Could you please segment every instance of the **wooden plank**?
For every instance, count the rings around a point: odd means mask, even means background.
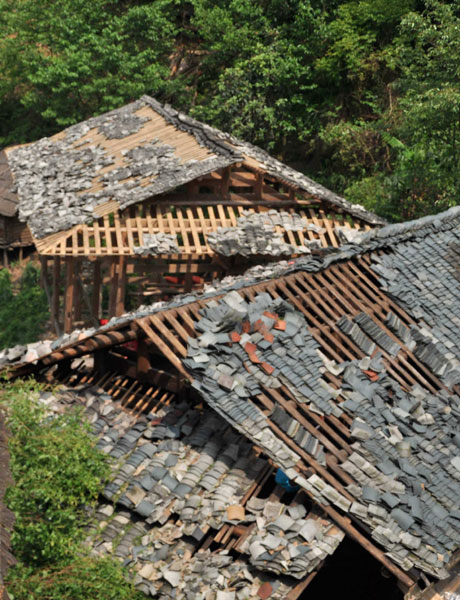
[[[201,244],[197,230],[196,231],[195,221],[191,208],[187,208],[186,211],[189,221],[191,231],[193,240],[195,247],[195,252],[199,254],[202,254],[202,249]]]
[[[103,218],[104,230],[106,242],[107,254],[112,255],[113,251],[112,250],[112,243],[110,227],[109,218],[106,214]]]

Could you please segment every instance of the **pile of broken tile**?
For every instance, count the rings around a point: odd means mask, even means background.
[[[277,389],[284,384],[295,394],[299,402],[308,403],[314,402],[329,414],[336,412],[336,405],[332,400],[336,392],[321,379],[323,364],[318,351],[318,345],[309,333],[303,315],[281,299],[273,300],[268,293],[259,294],[251,303],[245,302],[241,295],[234,291],[227,294],[219,302],[211,301],[200,311],[201,317],[194,328],[201,334],[196,338],[189,338],[187,357],[182,361],[195,378],[193,385],[212,407],[235,427],[257,444],[262,444],[266,452],[285,469],[292,468],[300,458],[271,430],[270,421],[252,400],[266,388]],[[320,462],[324,461],[323,447],[313,440],[311,435],[284,411],[281,407],[277,407],[271,419],[307,452]]]
[[[179,254],[180,250],[178,246],[177,236],[160,232],[155,234],[143,234],[143,242],[142,246],[134,246],[133,250],[135,255],[145,256],[170,255]]]
[[[300,254],[310,254],[312,249],[320,248],[321,244],[318,240],[306,241],[302,244],[296,245],[285,242],[283,233],[276,233],[276,227],[282,228],[286,231],[314,231],[319,234],[323,229],[311,223],[296,213],[291,214],[284,211],[271,210],[263,213],[254,213],[246,211],[238,218],[236,227],[218,227],[216,232],[207,233],[207,241],[210,247],[217,253],[224,256],[230,256],[239,255],[247,257],[253,255],[261,255],[278,256]]]
[[[147,595],[162,599],[204,600],[210,597],[225,600],[242,600],[259,597],[282,600],[293,587],[337,548],[344,534],[319,513],[308,514],[301,504],[286,505],[281,501],[269,501],[252,496],[246,507],[242,503],[243,498],[267,465],[265,460],[255,455],[252,444],[228,426],[227,422],[210,409],[194,408],[185,402],[163,407],[158,412],[137,418],[123,411],[120,405],[100,388],[81,386],[75,389],[62,389],[56,394],[42,392],[40,400],[52,411],[60,412],[67,406],[83,403],[86,417],[99,440],[97,445],[111,460],[112,476],[102,493],[103,500],[91,513],[87,543],[95,555],[112,554],[135,572],[135,586]],[[226,550],[197,550],[208,532],[214,532],[226,524],[247,526],[250,531],[236,558]]]
[[[317,440],[304,441],[305,430],[277,404],[269,417],[264,415],[253,401],[264,388],[275,389],[284,383],[299,402],[320,413],[340,416],[343,410],[356,417],[350,432],[356,440],[353,453],[342,466],[356,481],[347,490],[357,499],[352,503],[316,474],[308,478],[299,477],[290,460],[278,451],[278,462],[292,479],[313,495],[321,505],[331,503],[370,526],[374,539],[384,547],[391,559],[407,571],[414,566],[437,577],[446,577],[445,567],[460,542],[459,494],[460,490],[460,439],[459,435],[460,397],[444,390],[435,395],[416,387],[406,394],[396,381],[385,375],[379,347],[395,357],[405,342],[417,351],[416,326],[409,331],[391,311],[387,317],[388,328],[402,336],[401,345],[396,342],[368,316],[362,313],[351,319],[343,316],[338,325],[366,354],[374,354],[357,365],[349,363],[336,365],[326,359],[311,336],[303,316],[281,299],[273,301],[268,294],[261,294],[248,304],[238,293],[231,292],[218,302],[207,303],[195,328],[201,335],[189,341],[188,356],[183,362],[195,377],[194,385],[211,406],[270,455],[274,455],[271,421],[320,462],[323,450]],[[334,390],[321,379],[326,368],[336,376],[343,374],[343,389]],[[347,399],[342,404],[335,401],[339,395]]]

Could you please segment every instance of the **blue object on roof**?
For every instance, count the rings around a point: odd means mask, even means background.
[[[287,476],[282,469],[279,468],[276,473],[275,478],[275,482],[289,492],[294,492],[298,490],[299,486],[296,484],[291,484],[290,480]]]

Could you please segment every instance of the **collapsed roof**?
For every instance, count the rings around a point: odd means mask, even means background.
[[[116,378],[105,379],[102,387],[94,381],[83,383],[78,380],[54,393],[42,392],[39,400],[51,411],[59,412],[68,406],[83,405],[93,433],[99,438],[98,446],[111,460],[112,473],[97,505],[91,510],[87,544],[96,555],[112,554],[134,570],[135,586],[146,594],[157,598],[198,599],[211,591],[224,600],[259,597],[276,599],[297,598],[303,588],[306,576],[318,569],[324,559],[336,549],[345,535],[318,509],[310,506],[301,490],[294,497],[272,481],[269,498],[259,495],[274,470],[243,436],[235,431],[211,409],[185,402],[171,394],[156,393],[151,396],[148,415],[122,409],[121,401],[106,392],[116,384]],[[212,541],[217,549],[210,549]]]
[[[67,230],[77,224],[89,222],[113,211],[115,206],[120,209],[168,191],[214,171],[244,161],[248,162],[290,186],[322,200],[327,204],[371,224],[382,224],[383,220],[358,205],[354,205],[298,172],[282,164],[262,150],[191,118],[147,96],[123,107],[73,126],[54,136],[8,150],[7,154],[19,199],[19,218],[28,223],[35,238],[42,238],[56,232]]]
[[[408,587],[423,574],[436,578],[447,577],[450,560],[460,541],[460,435],[460,356],[457,349],[460,332],[460,207],[442,214],[399,225],[393,225],[366,234],[360,244],[352,244],[319,255],[258,269],[258,280],[252,272],[198,298],[185,297],[117,319],[103,329],[81,333],[75,342],[62,341],[44,350],[35,370],[103,348],[110,348],[133,339],[147,339],[152,356],[161,354],[169,360],[172,371],[189,381],[210,406],[243,435],[263,450],[336,524],[370,550]],[[23,364],[16,373],[33,368]]]

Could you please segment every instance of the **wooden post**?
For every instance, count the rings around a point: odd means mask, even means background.
[[[254,187],[254,193],[256,197],[256,199],[260,200],[262,199],[263,185],[264,177],[262,173],[258,172],[256,175],[256,179]]]
[[[110,279],[109,283],[110,287],[109,297],[108,318],[112,318],[116,313],[116,307],[118,287],[118,274],[116,258],[113,258],[110,265]]]
[[[231,167],[226,167],[222,172],[222,177],[221,182],[220,191],[222,198],[228,198],[229,192],[230,177],[231,171]]]
[[[75,257],[74,262],[74,280],[75,282],[73,290],[74,295],[73,299],[74,313],[74,321],[78,322],[82,320],[81,299],[81,293],[79,293],[79,287],[80,286],[76,285],[80,275],[81,267],[81,259]]]
[[[23,261],[23,248],[24,247],[20,246],[19,251],[19,264],[22,265]]]
[[[101,286],[101,263],[100,259],[96,259],[94,263],[93,285],[92,302],[92,311],[93,319],[99,321],[100,316]]]
[[[8,252],[6,248],[4,248],[3,251],[3,265],[6,269],[8,266]]]
[[[60,271],[61,261],[60,257],[54,257],[53,262],[53,275],[52,292],[51,311],[51,315],[55,328],[55,332],[58,338],[61,334],[59,323],[60,285],[60,277],[61,273]]]
[[[116,316],[120,316],[124,314],[125,310],[125,303],[126,281],[126,260],[124,256],[120,256],[118,262],[118,288],[117,293],[116,312]]]
[[[73,326],[73,311],[74,289],[75,285],[74,276],[74,259],[71,257],[66,257],[66,277],[65,298],[64,321],[64,329],[65,333],[71,333]]]
[[[53,311],[53,299],[51,291],[49,286],[48,279],[48,259],[44,256],[40,256],[41,270],[41,283],[47,297],[49,308],[50,306],[51,318],[52,322],[57,335],[60,336],[59,330],[59,326],[57,318]]]

